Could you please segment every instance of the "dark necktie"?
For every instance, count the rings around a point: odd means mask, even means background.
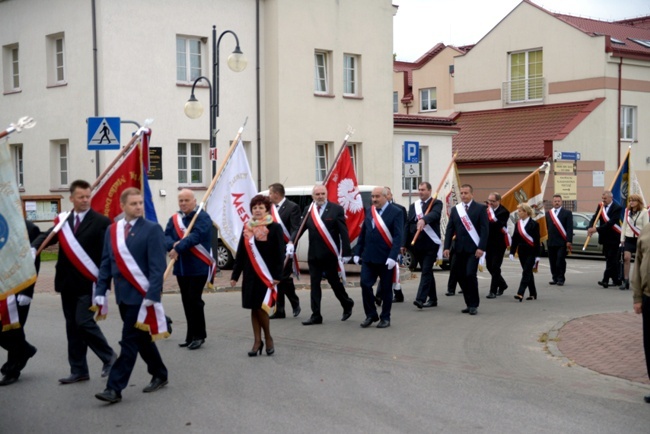
[[[321,205],[318,205],[317,207],[317,211],[319,214],[320,216],[321,209]]]
[[[125,241],[128,237],[129,233],[132,226],[130,223],[126,223],[124,230],[125,237]]]
[[[77,213],[75,220],[74,228],[73,230],[76,235],[76,233],[80,224],[80,218],[78,214]]]
[[[469,205],[468,204],[464,204],[465,210],[467,213],[468,211]]]

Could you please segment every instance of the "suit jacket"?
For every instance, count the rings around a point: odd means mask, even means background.
[[[557,217],[559,221],[565,229],[567,239],[565,241],[561,233],[556,227],[550,214],[554,212],[554,208],[546,212],[546,222],[548,233],[547,245],[550,247],[565,247],[567,242],[572,242],[573,236],[573,216],[571,211],[561,207]]]
[[[411,204],[408,213],[404,228],[404,238],[403,247],[411,248],[411,243],[417,230],[417,217],[415,209],[415,204]],[[440,221],[443,205],[441,201],[436,199],[433,204],[431,210],[422,217],[425,223],[431,227],[440,239]],[[413,247],[418,250],[425,251],[430,251],[437,250],[433,241],[423,230]],[[424,214],[431,202],[432,198],[430,198],[422,204],[422,210]]]
[[[348,230],[345,221],[345,214],[343,209],[340,205],[327,201],[325,207],[321,215],[321,219],[336,244],[342,257],[347,257],[351,256],[351,251]],[[334,255],[330,250],[318,231],[314,222],[308,213],[311,207],[306,207],[303,213],[303,219],[307,219],[302,232],[298,234],[298,239],[301,237],[305,230],[309,230],[309,240],[308,261],[327,259],[333,259]]]
[[[135,222],[127,237],[126,245],[140,268],[149,281],[150,285],[145,298],[158,302],[161,300],[163,277],[166,267],[166,259],[165,238],[161,227],[156,223],[146,220],[142,217]],[[120,304],[139,305],[143,302],[143,296],[120,272],[117,266],[110,238],[110,228],[105,232],[102,257],[97,285],[97,295],[104,295],[110,287],[111,279],[114,279],[116,302]]]
[[[30,221],[25,220],[25,222],[30,243],[34,242],[38,238],[41,233],[40,228]],[[29,287],[22,291],[20,293],[29,297],[33,298],[35,284],[29,285]],[[37,275],[40,269],[40,254],[35,260],[34,264],[36,269]]]
[[[388,258],[392,259],[396,261],[402,245],[403,231],[404,226],[403,215],[400,209],[393,204],[389,204],[383,212],[381,217],[392,236],[392,247],[387,244],[376,227],[373,228],[373,220],[372,213],[370,208],[366,209],[365,216],[361,232],[355,250],[355,255],[361,257],[362,261],[368,263],[381,264],[385,264]]]
[[[199,214],[191,231],[187,237],[181,239],[178,235],[173,222],[173,217],[169,219],[165,231],[165,239],[166,251],[171,251],[172,247],[180,255],[174,265],[174,275],[179,276],[207,276],[209,271],[209,266],[195,255],[190,249],[195,246],[201,244],[209,253],[211,248],[212,220],[207,212],[202,210]],[[192,212],[184,216],[182,220],[186,228],[189,226],[196,212]],[[179,240],[179,244],[175,247],[172,246]]]
[[[533,246],[530,246],[524,239],[518,230],[518,225],[516,225],[512,238],[512,243],[510,249],[510,254],[515,254],[518,250],[518,254],[521,258],[532,256],[538,257],[540,249],[540,237],[539,224],[534,219],[530,218],[524,228],[527,234],[533,238]]]
[[[285,199],[284,203],[279,207],[278,212],[279,216],[290,235],[290,239],[293,240],[299,228],[301,219],[300,208],[295,202]]]
[[[604,245],[620,245],[620,233],[614,229],[614,225],[620,225],[619,219],[621,219],[622,211],[622,207],[612,200],[607,215],[610,221],[606,223],[602,217],[599,220],[599,226],[596,228],[599,236],[599,244]],[[598,214],[600,205],[596,209],[596,211],[591,220],[589,226],[592,227]]]
[[[92,209],[89,210],[80,224],[75,235],[78,242],[96,265],[100,265],[104,240],[106,229],[112,223],[109,219],[103,215],[96,212]],[[92,295],[92,290],[93,282],[84,277],[65,254],[62,248],[59,246],[58,260],[56,266],[55,283],[54,281],[55,291],[79,295]],[[31,245],[37,249],[54,228],[52,227],[46,232],[41,234]],[[74,213],[71,212],[66,222],[74,230]],[[58,235],[57,233],[48,244],[49,246],[58,242]]]
[[[476,245],[465,228],[454,205],[451,211],[449,221],[446,230],[444,245],[444,250],[450,250],[452,239],[456,235],[454,250],[457,252],[474,253],[477,249],[486,250],[488,241],[489,225],[487,214],[486,206],[473,200],[467,213],[471,221],[479,236],[479,246]]]
[[[499,204],[499,207],[494,211],[496,219],[495,223],[488,220],[489,225],[488,246],[490,251],[499,251],[504,252],[506,248],[506,244],[504,235],[502,228],[507,227],[507,223],[510,215],[509,211],[503,206]]]

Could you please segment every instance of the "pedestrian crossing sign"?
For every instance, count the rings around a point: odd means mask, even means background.
[[[120,117],[92,117],[87,119],[88,129],[88,150],[120,150]]]

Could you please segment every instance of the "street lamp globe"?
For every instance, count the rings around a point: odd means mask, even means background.
[[[191,119],[195,119],[199,118],[202,114],[204,110],[200,102],[195,98],[193,93],[190,98],[186,103],[184,107],[184,111],[187,117]]]
[[[239,46],[236,46],[235,50],[230,54],[227,61],[229,68],[235,72],[240,72],[246,68],[248,61],[241,51]]]

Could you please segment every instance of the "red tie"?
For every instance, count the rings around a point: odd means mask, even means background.
[[[125,236],[125,241],[128,237],[129,233],[132,226],[130,223],[126,223],[124,232]]]
[[[318,205],[317,207],[317,211],[320,215],[321,209],[321,205]]]
[[[75,220],[75,222],[73,230],[76,235],[76,233],[78,228],[80,224],[80,218],[78,214],[77,213]]]

